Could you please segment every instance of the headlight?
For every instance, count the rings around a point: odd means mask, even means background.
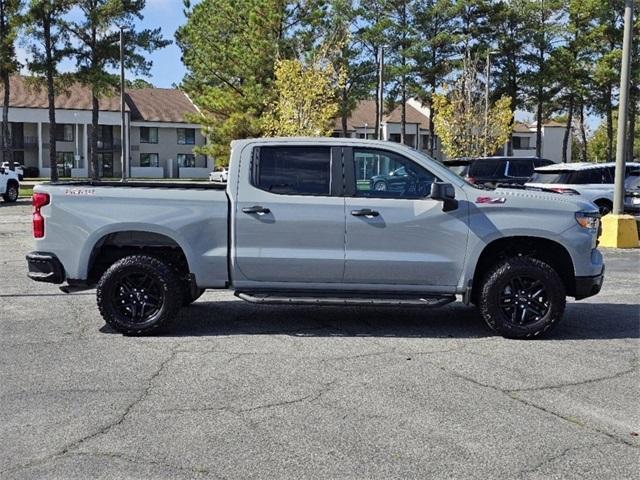
[[[590,212],[576,212],[575,217],[577,222],[581,227],[586,229],[597,230],[599,226],[601,216],[599,212],[592,211]]]

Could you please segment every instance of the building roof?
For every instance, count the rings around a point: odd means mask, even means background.
[[[531,123],[529,124],[521,122],[517,122],[514,124],[513,131],[516,133],[534,133],[536,129],[536,122]],[[553,121],[548,121],[543,123],[543,128],[566,128],[566,125],[559,122]]]
[[[148,88],[126,90],[126,110],[131,112],[131,121],[149,121],[158,122],[189,123],[185,117],[189,113],[198,113],[197,109],[185,93],[177,89]],[[40,88],[29,84],[26,77],[15,75],[10,78],[10,107],[17,108],[25,108],[48,109],[48,102],[46,88]],[[92,97],[90,88],[75,82],[64,92],[56,96],[55,104],[57,109],[80,110],[92,110]],[[112,95],[104,96],[99,99],[100,111],[120,111],[120,99],[119,92],[115,90]],[[0,93],[4,90],[0,84]]]
[[[376,102],[373,100],[360,100],[347,120],[347,129],[352,130],[359,128],[369,127],[373,130],[375,128],[376,116]],[[429,124],[429,120],[427,116],[412,106],[408,104],[406,106],[406,123],[419,124],[421,128],[427,129]],[[392,123],[400,123],[401,119],[401,106],[397,105],[390,113],[383,115],[383,122]],[[339,117],[335,121],[335,129],[341,129],[341,121]]]
[[[132,89],[127,91],[128,103],[131,110],[131,115],[132,121],[172,122],[181,123],[191,123],[185,118],[187,114],[197,114],[198,110],[190,100],[186,94],[180,90],[174,89],[148,88]]]
[[[34,85],[30,85],[25,76],[14,75],[10,79],[10,107],[17,108],[27,108],[48,109],[48,104],[47,91],[45,87],[40,88]],[[81,110],[92,110],[92,96],[89,88],[78,83],[75,83],[68,87],[66,91],[57,96],[55,100],[55,105],[57,109]],[[99,104],[102,111],[120,111],[120,101],[116,91],[112,96],[105,96],[100,99]],[[0,93],[4,90],[0,84]]]

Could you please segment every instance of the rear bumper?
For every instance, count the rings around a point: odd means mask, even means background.
[[[39,252],[30,252],[26,257],[28,264],[28,277],[34,281],[58,284],[62,283],[65,279],[64,269],[58,258],[53,253]]]
[[[593,276],[575,277],[575,299],[578,300],[593,296],[600,292],[604,279],[604,265],[602,271],[599,275]]]

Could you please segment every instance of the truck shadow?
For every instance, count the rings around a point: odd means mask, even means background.
[[[165,335],[179,337],[282,334],[282,335],[320,337],[343,336],[421,338],[479,338],[496,336],[485,325],[476,309],[459,304],[428,310],[413,307],[409,308],[286,306],[258,306],[238,301],[222,301],[212,302],[200,301],[182,310],[176,322]],[[640,339],[640,306],[631,304],[569,303],[563,322],[544,340]]]

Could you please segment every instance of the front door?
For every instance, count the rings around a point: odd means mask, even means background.
[[[345,283],[362,284],[455,286],[461,274],[465,255],[468,231],[467,226],[466,202],[460,201],[457,209],[444,212],[442,202],[428,198],[432,183],[437,179],[427,168],[399,154],[381,149],[345,149],[346,213],[346,242]],[[362,168],[366,164],[375,168]],[[463,195],[461,189],[456,194]]]
[[[235,284],[242,287],[243,282],[261,282],[263,286],[268,282],[325,283],[342,281],[344,265],[344,241],[345,227],[344,198],[340,196],[342,185],[342,161],[340,149],[325,147],[284,144],[280,146],[254,147],[252,151],[243,152],[240,173],[242,177],[238,183],[234,216],[235,226]]]
[[[74,160],[74,156],[73,152],[56,152],[57,160],[58,176],[62,178],[67,177],[71,177]]]

